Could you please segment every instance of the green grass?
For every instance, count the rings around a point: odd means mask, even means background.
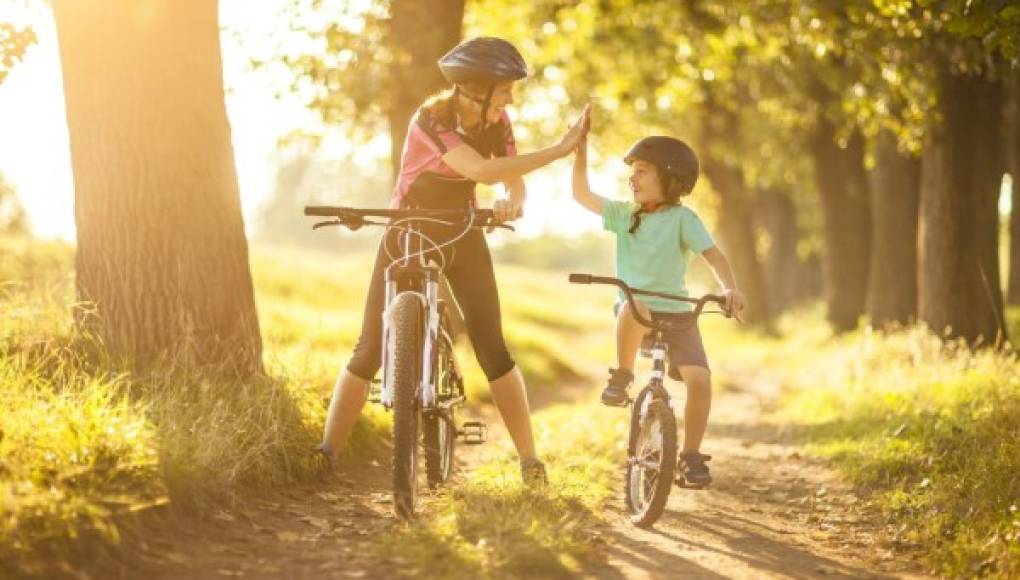
[[[602,508],[617,486],[623,457],[626,415],[602,406],[559,405],[535,413],[536,443],[549,467],[550,486],[530,489],[521,485],[518,466],[507,449],[502,456],[470,471],[437,498],[423,521],[404,525],[391,533],[380,547],[382,555],[392,554],[396,545],[406,561],[401,564],[429,577],[558,577],[579,571],[582,561],[598,557]]]
[[[114,549],[131,514],[150,513],[156,505],[184,511],[239,501],[252,492],[315,476],[318,468],[309,449],[319,441],[328,397],[337,372],[346,362],[360,327],[370,257],[360,254],[336,259],[321,255],[263,249],[253,253],[252,267],[269,377],[244,382],[204,370],[174,366],[146,374],[113,365],[97,342],[77,333],[73,325],[73,248],[65,244],[0,237],[0,526],[0,577],[18,571],[45,575],[97,548]],[[511,270],[503,275],[507,336],[533,389],[557,387],[580,376],[568,347],[572,334],[587,323],[577,321],[589,313],[585,304],[562,304],[551,278]],[[344,451],[355,459],[375,458],[382,452],[390,425],[388,414],[370,405]],[[484,404],[488,397],[484,379],[467,346],[462,347],[475,404]]]
[[[742,356],[779,377],[790,389],[780,417],[804,426],[810,452],[829,458],[849,480],[872,493],[897,531],[893,540],[920,548],[935,574],[956,577],[979,574],[1013,578],[1020,573],[1020,375],[1020,363],[1014,353],[986,350],[974,352],[959,344],[946,345],[922,328],[909,328],[889,333],[862,331],[835,338],[826,335],[818,318],[801,313],[796,319],[801,330],[793,330],[787,322],[788,335],[779,341],[758,340],[745,345]]]

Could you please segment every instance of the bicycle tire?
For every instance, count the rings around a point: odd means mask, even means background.
[[[393,378],[393,497],[394,509],[397,516],[406,519],[413,517],[417,499],[418,485],[418,456],[419,430],[421,415],[418,395],[424,310],[418,297],[411,293],[397,294],[392,306],[387,351],[387,367]]]
[[[429,486],[434,489],[447,482],[452,477],[456,433],[451,409],[448,413],[437,413],[423,417],[423,430],[426,473]]]
[[[443,411],[423,416],[423,440],[426,474],[429,487],[434,489],[448,481],[453,474],[455,447],[457,432],[454,410],[452,406]],[[447,309],[440,307],[440,325],[434,373],[438,401],[457,396],[458,377],[455,376],[456,370],[453,347],[445,330],[450,329],[450,317]]]
[[[641,409],[645,397],[651,396],[651,391],[647,389],[640,393],[632,409],[628,451],[628,463],[625,476],[625,499],[632,523],[639,527],[650,527],[659,519],[664,511],[674,480],[677,456],[677,425],[675,416],[665,400],[654,400],[649,403],[647,415],[642,422]],[[640,446],[643,440],[651,441],[658,450],[651,449],[647,450]],[[657,424],[660,441],[656,442],[654,428]],[[649,463],[654,463],[654,470],[649,468]],[[646,481],[654,474],[654,480]]]

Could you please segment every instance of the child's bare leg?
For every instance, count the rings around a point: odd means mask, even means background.
[[[618,368],[625,369],[632,372],[634,367],[636,357],[643,338],[649,329],[639,323],[632,313],[629,303],[625,303],[619,310],[616,324]],[[639,313],[644,317],[650,320],[651,314],[647,307],[643,302],[635,301]]]
[[[601,395],[602,403],[611,406],[625,407],[628,402],[627,390],[633,379],[633,370],[636,357],[647,328],[640,324],[635,318],[629,305],[625,305],[618,311],[616,328],[617,340],[617,368],[609,370],[610,377],[607,385]],[[637,309],[645,318],[650,318],[650,314],[647,308],[643,303],[637,302]]]
[[[687,388],[687,396],[685,409],[683,453],[699,452],[707,426],[711,405],[711,375],[708,369],[700,366],[681,366],[679,369]]]

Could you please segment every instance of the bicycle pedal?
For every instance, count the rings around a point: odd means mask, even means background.
[[[484,423],[477,421],[465,421],[461,426],[457,433],[461,438],[463,443],[467,445],[477,445],[486,442],[487,438],[487,427]]]

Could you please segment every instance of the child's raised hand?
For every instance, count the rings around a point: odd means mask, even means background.
[[[586,105],[580,116],[563,137],[560,144],[562,155],[566,155],[573,151],[578,147],[581,140],[587,135],[590,125],[590,105]]]

